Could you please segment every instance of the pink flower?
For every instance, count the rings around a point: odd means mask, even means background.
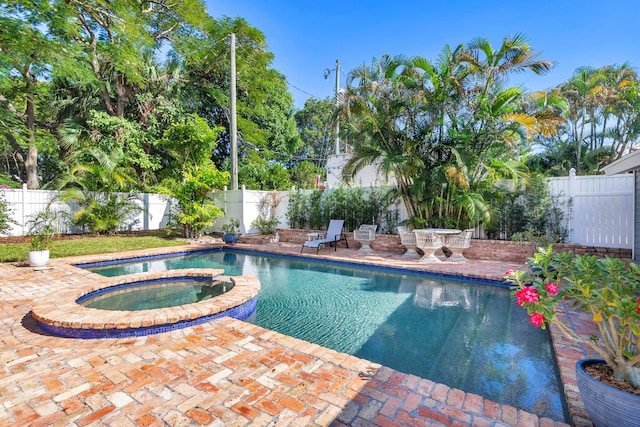
[[[560,286],[556,285],[552,282],[550,282],[546,284],[546,288],[550,295],[556,295],[558,292],[560,288]]]
[[[521,306],[526,302],[531,303],[536,302],[540,299],[536,289],[532,287],[524,287],[515,293],[517,300],[518,305]]]
[[[638,305],[637,310],[639,314],[640,312],[640,298],[638,298],[637,303],[638,301]]]
[[[507,270],[504,274],[505,278],[506,276],[510,276],[513,272],[514,274],[514,270]]]
[[[534,313],[530,315],[530,323],[537,327],[539,327],[544,323],[545,319],[544,315],[540,313],[536,312],[534,312]]]

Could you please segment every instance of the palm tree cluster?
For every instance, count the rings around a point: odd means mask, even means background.
[[[394,176],[399,194],[415,226],[456,226],[465,228],[471,223],[490,220],[490,210],[487,198],[493,190],[490,184],[497,179],[525,177],[526,170],[519,157],[520,151],[537,131],[553,123],[543,114],[525,113],[521,105],[526,96],[519,87],[505,87],[511,74],[530,70],[541,75],[552,68],[552,62],[537,60],[538,52],[533,51],[523,35],[505,38],[499,49],[494,49],[486,38],[478,38],[452,49],[447,45],[434,62],[421,57],[384,56],[353,70],[348,76],[347,89],[341,102],[344,134],[353,154],[345,169],[345,174],[352,176],[365,166],[379,162],[381,172]]]
[[[536,142],[543,153],[530,156],[526,163],[534,170],[546,172],[553,175],[567,175],[570,168],[575,168],[578,174],[598,174],[601,167],[619,158],[633,148],[640,136],[640,79],[635,71],[628,63],[619,66],[613,65],[599,68],[583,67],[577,69],[572,77],[566,82],[545,92],[534,94],[531,105],[536,109],[544,109],[562,119],[563,124],[544,134],[537,135]]]

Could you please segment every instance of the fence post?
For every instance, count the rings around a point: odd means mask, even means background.
[[[21,220],[22,230],[22,234],[24,237],[27,233],[26,226],[26,218],[27,192],[28,188],[26,183],[23,183],[22,188],[21,196],[22,198],[21,202],[22,206],[22,216]]]
[[[144,193],[143,196],[143,230],[149,230],[150,210],[150,197],[149,193]]]
[[[227,214],[227,186],[224,186],[223,189],[223,210],[226,218]]]
[[[241,235],[245,236],[247,233],[247,228],[245,224],[245,210],[246,190],[246,186],[243,184],[241,187],[241,219],[242,221],[241,226],[241,230],[244,230]]]
[[[569,172],[568,191],[567,208],[568,218],[567,225],[569,232],[569,242],[573,242],[576,241],[576,233],[573,226],[573,216],[571,210],[571,206],[573,206],[573,202],[575,193],[576,168],[571,168]]]

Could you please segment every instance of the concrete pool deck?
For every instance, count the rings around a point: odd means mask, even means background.
[[[2,327],[0,334],[0,425],[67,426],[175,426],[198,425],[225,426],[535,426],[563,426],[567,424],[534,415],[508,405],[501,405],[475,395],[290,337],[241,321],[225,318],[189,328],[148,336],[114,339],[76,339],[53,337],[42,332],[30,314],[33,301],[44,296],[97,279],[95,274],[72,265],[79,263],[192,250],[200,247],[188,246],[51,260],[48,268],[39,270],[16,264],[0,264],[0,308]],[[483,261],[421,265],[412,260],[403,260],[399,254],[379,253],[361,256],[353,249],[321,250],[319,254],[304,253],[304,257],[342,260],[499,280],[506,270],[525,267],[514,263]],[[575,361],[585,357],[583,351],[552,330],[556,352],[574,427],[591,426],[575,385]],[[235,248],[299,256],[300,244],[279,243],[259,245],[237,244]],[[588,320],[572,313],[572,320],[584,334],[592,334]]]

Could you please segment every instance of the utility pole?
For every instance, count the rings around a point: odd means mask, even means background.
[[[238,184],[237,143],[236,103],[236,83],[235,38],[235,34],[231,32],[230,37],[230,95],[230,131],[229,129],[230,137],[231,163],[230,167],[231,173],[231,190],[238,190]]]
[[[336,109],[339,110],[339,84],[340,68],[340,64],[339,60],[336,60],[335,84],[335,91]],[[335,155],[339,154],[339,146],[340,142],[339,133],[339,112],[336,118],[335,143]]]

